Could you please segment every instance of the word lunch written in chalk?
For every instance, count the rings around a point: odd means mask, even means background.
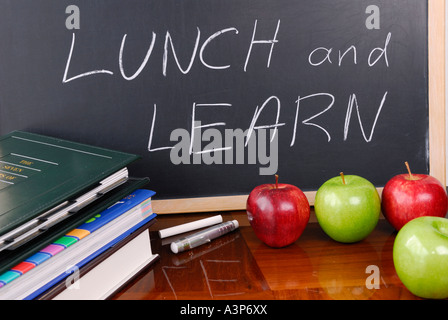
[[[176,64],[180,72],[184,74],[188,74],[196,60],[197,55],[203,66],[209,69],[219,70],[231,68],[231,65],[213,65],[205,61],[204,54],[207,50],[207,46],[214,41],[230,32],[231,34],[238,35],[240,31],[235,27],[231,27],[219,30],[202,41],[201,29],[197,26],[197,31],[189,62],[186,67],[182,66],[177,56],[174,42],[169,30],[167,30],[163,41],[164,45],[162,64],[162,74],[167,77],[168,60],[171,53]],[[351,61],[356,65],[359,61],[356,46],[353,45],[343,50],[339,49],[337,54],[334,53],[334,48],[320,47],[311,50],[308,59],[308,63],[313,66],[319,66],[325,63],[333,64],[333,60],[337,60],[338,65],[341,66],[343,61],[349,59],[347,56],[351,53]],[[246,73],[254,49],[254,45],[266,45],[270,46],[270,50],[267,60],[266,68],[270,67],[275,45],[279,42],[278,37],[281,21],[279,18],[272,39],[257,39],[257,28],[258,20],[255,20],[254,24],[252,37],[249,42],[248,49],[243,68]],[[152,38],[145,56],[138,70],[131,75],[127,75],[124,67],[123,58],[126,45],[127,34],[123,35],[119,51],[118,64],[120,73],[123,78],[129,81],[137,78],[145,68],[152,54],[157,38],[157,34],[152,31]],[[66,83],[80,78],[98,74],[114,75],[113,71],[105,69],[94,70],[86,72],[67,78],[76,41],[75,33],[73,33],[71,46],[62,82]],[[372,49],[366,60],[370,67],[374,66],[383,57],[384,61],[388,67],[387,50],[392,34],[388,33],[384,46]],[[75,20],[71,15],[71,29],[79,28],[79,9],[73,13],[77,18]]]
[[[276,49],[280,42],[282,30],[282,21],[278,18],[269,33],[259,26],[264,22],[254,19],[251,37],[247,37],[247,49],[240,59],[245,63],[233,64],[207,61],[207,52],[214,42],[222,39],[230,44],[241,35],[238,26],[229,26],[204,35],[200,25],[192,32],[185,34],[183,39],[175,39],[169,29],[162,34],[154,32],[146,44],[147,50],[137,69],[129,70],[125,68],[127,52],[126,41],[129,34],[123,34],[120,45],[117,42],[117,63],[115,67],[101,68],[79,73],[71,69],[71,61],[77,50],[77,38],[74,31],[62,81],[66,85],[73,81],[88,77],[102,75],[108,77],[117,75],[128,82],[152,73],[159,73],[168,78],[175,70],[186,76],[194,67],[200,67],[217,72],[224,70],[237,70],[247,73],[260,66],[251,64],[253,58],[267,52],[263,68],[267,69],[272,68],[272,63],[276,58]],[[224,156],[211,158],[209,154],[224,151],[228,155],[234,148],[216,128],[228,125],[225,121],[197,125],[201,120],[198,114],[198,106],[202,110],[219,107],[221,113],[236,111],[239,106],[233,106],[231,102],[221,101],[193,101],[193,107],[186,106],[191,112],[188,116],[191,121],[188,128],[174,128],[169,140],[177,144],[161,146],[152,146],[158,116],[167,117],[169,112],[159,111],[157,103],[148,103],[153,109],[152,118],[149,122],[149,134],[147,150],[151,152],[170,150],[172,156],[174,149],[179,156],[171,160],[174,164],[233,163],[232,156]],[[342,69],[347,65],[367,65],[369,69],[381,64],[389,69],[391,63],[388,56],[388,49],[392,41],[392,31],[381,42],[373,44],[367,55],[359,53],[359,48],[354,45],[348,45],[340,48],[320,46],[307,49],[307,60],[297,62],[316,68],[332,65]],[[295,114],[291,132],[281,137],[288,137],[290,148],[295,145],[298,125],[317,127],[327,142],[332,142],[332,132],[314,120],[334,108],[336,99],[335,93],[315,91],[317,92],[296,93],[294,105]],[[356,118],[363,138],[367,144],[372,141],[377,123],[387,100],[388,90],[379,93],[377,101],[360,102],[355,91],[347,96],[344,121],[341,125],[343,132],[343,141],[347,140],[351,122]],[[245,148],[260,129],[274,129],[269,141],[273,141],[279,127],[285,126],[286,122],[281,121],[281,101],[279,96],[273,95],[253,102],[253,118],[247,118],[247,128],[227,129],[244,132]],[[380,29],[380,12],[378,6],[367,6],[365,26],[368,30]],[[66,22],[67,29],[81,29],[80,10],[77,6],[69,6],[66,12],[68,16]],[[305,119],[300,118],[301,103],[312,101],[320,106],[319,111]],[[261,113],[270,108],[274,108],[276,113],[272,123],[261,125],[257,123]],[[362,107],[371,108],[373,104],[376,109],[375,117],[368,125],[361,115]],[[179,53],[176,44],[186,39],[193,45],[187,55]],[[160,60],[160,69],[156,70],[147,67],[151,60]],[[162,55],[156,56],[154,47],[163,46]],[[180,61],[179,56],[190,58],[185,61]],[[201,142],[212,141],[203,148]],[[224,52],[220,58],[226,61]],[[200,156],[206,157],[201,162]],[[370,131],[365,128],[370,127]]]

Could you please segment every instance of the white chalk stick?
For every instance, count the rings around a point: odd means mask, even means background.
[[[159,231],[159,235],[161,239],[168,237],[183,233],[201,228],[209,226],[220,223],[224,220],[223,219],[221,215],[211,217],[207,218],[176,226],[160,230]]]

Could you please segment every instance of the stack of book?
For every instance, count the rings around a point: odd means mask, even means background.
[[[143,188],[148,182],[147,178],[132,178],[128,176],[127,165],[136,160],[139,156],[24,132],[16,131],[0,138],[0,299],[106,299],[140,271],[159,259],[151,250],[149,227],[154,222],[156,214],[152,212],[151,201],[154,192]]]

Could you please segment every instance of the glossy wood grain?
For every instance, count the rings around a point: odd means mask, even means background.
[[[392,249],[396,233],[384,219],[380,220],[375,230],[363,241],[353,244],[344,244],[333,241],[323,232],[318,223],[310,222],[301,237],[292,245],[279,249],[270,248],[258,240],[248,222],[245,212],[222,213],[224,221],[237,219],[241,225],[239,229],[208,244],[180,254],[173,254],[168,246],[177,237],[161,240],[158,236],[157,230],[209,216],[202,214],[160,216],[151,230],[153,252],[160,253],[161,259],[155,266],[146,270],[113,297],[113,299],[189,300],[216,299],[220,300],[309,299],[419,299],[408,291],[400,281],[395,271],[392,258]],[[373,275],[378,275],[378,289],[374,289]]]

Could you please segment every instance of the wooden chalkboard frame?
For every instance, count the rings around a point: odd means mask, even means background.
[[[430,174],[438,179],[444,184],[446,180],[446,148],[445,125],[445,0],[430,0],[428,3],[428,72],[429,104],[429,156]],[[195,212],[227,211],[238,210],[245,210],[246,206],[247,195],[237,196],[205,197],[162,200],[153,200],[153,211],[159,214],[188,213]],[[316,191],[305,192],[311,206],[314,205],[314,200]],[[381,187],[378,190],[381,195]]]

